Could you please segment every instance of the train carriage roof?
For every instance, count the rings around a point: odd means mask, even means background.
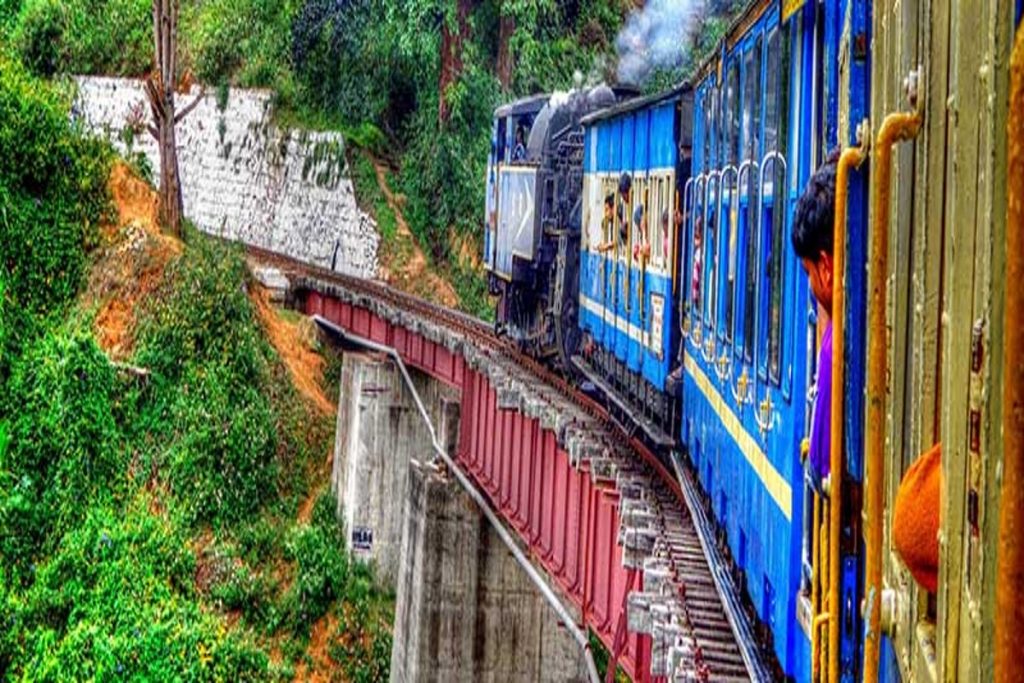
[[[499,106],[494,113],[495,117],[502,118],[509,116],[527,113],[536,113],[545,106],[550,99],[550,92],[530,96]]]
[[[671,89],[643,97],[634,98],[600,110],[581,118],[581,124],[589,125],[602,120],[614,118],[623,114],[650,107],[675,98],[691,91],[692,87],[687,80]]]
[[[697,85],[710,75],[717,72],[717,65],[722,55],[723,43],[727,52],[731,50],[757,21],[776,4],[778,0],[750,0],[730,24],[724,35],[693,71],[690,80]],[[804,4],[802,0],[795,5],[798,7]]]

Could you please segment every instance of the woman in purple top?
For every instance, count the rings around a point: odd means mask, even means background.
[[[820,490],[822,481],[828,476],[830,468],[831,377],[832,355],[832,324],[833,250],[836,166],[839,154],[832,154],[811,178],[795,209],[791,239],[794,250],[808,275],[810,287],[815,298],[829,318],[820,346],[817,367],[817,391],[810,438],[810,469],[814,485]]]

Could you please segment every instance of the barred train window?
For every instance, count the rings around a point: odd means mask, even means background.
[[[731,342],[735,305],[735,286],[737,239],[736,230],[738,226],[734,224],[732,217],[736,207],[732,205],[734,200],[734,185],[737,177],[730,174],[724,187],[723,205],[727,207],[726,223],[728,234],[728,260],[724,325],[726,339]],[[726,125],[728,129],[727,152],[728,163],[736,167],[738,160],[740,137],[740,122],[739,61],[734,61],[730,66],[727,82],[726,101]],[[726,199],[729,203],[725,204]]]
[[[779,384],[781,375],[784,319],[784,299],[785,279],[783,251],[786,247],[784,234],[786,223],[786,206],[785,177],[781,165],[772,167],[773,188],[777,186],[776,199],[772,205],[771,290],[768,343],[768,373],[774,383]],[[766,141],[770,135],[771,149],[778,149],[785,157],[785,131],[779,129],[782,124],[782,112],[786,109],[784,101],[787,85],[788,55],[779,30],[775,28],[769,36],[767,47],[767,75],[766,88],[770,98],[766,115]]]
[[[660,234],[662,234],[662,223],[656,218],[662,214],[662,197],[659,193],[659,188],[663,181],[653,174],[650,178],[650,197],[645,208],[647,212],[647,243],[650,247],[650,263],[658,266],[660,259]]]
[[[704,138],[703,167],[706,172],[712,168],[711,150],[712,128],[712,108],[714,99],[713,96],[714,89],[710,88],[705,91],[703,99],[704,121]]]
[[[761,76],[761,41],[760,36],[752,50],[745,55],[744,142],[744,158],[755,162],[748,173],[746,249],[746,268],[744,306],[744,360],[751,363],[756,335],[754,325],[757,288],[757,282],[759,275],[759,255],[757,249],[759,175],[761,159],[759,134],[760,130],[761,106],[760,80]]]
[[[694,318],[693,324],[696,326],[700,323],[702,310],[701,285],[703,273],[703,233],[704,211],[704,187],[707,180],[702,180],[693,184],[693,192],[694,196],[693,203],[692,270],[690,285],[693,304]]]
[[[651,219],[658,226],[654,232],[656,236],[652,246],[655,261],[659,266],[664,268],[668,261],[668,243],[672,218],[669,214],[669,202],[667,196],[668,180],[664,176],[657,178],[657,213],[653,214]]]

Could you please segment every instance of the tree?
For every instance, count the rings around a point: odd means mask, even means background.
[[[446,12],[442,20],[441,61],[439,81],[439,123],[442,128],[447,124],[451,112],[448,103],[449,88],[457,82],[463,71],[463,53],[465,43],[469,37],[470,30],[469,17],[476,0],[456,0],[454,24],[450,12]]]
[[[514,56],[510,44],[516,29],[516,18],[507,7],[507,0],[502,3],[499,24],[498,48],[496,64],[496,73],[502,92],[507,94],[511,87],[514,65]]]
[[[177,25],[179,5],[178,0],[153,0],[153,11],[155,58],[154,69],[146,79],[145,86],[153,117],[153,124],[148,129],[158,142],[160,161],[159,216],[164,230],[177,237],[181,237],[181,225],[183,214],[183,204],[176,146],[175,126],[197,106],[205,94],[205,89],[184,109],[176,113],[174,97],[177,80]]]

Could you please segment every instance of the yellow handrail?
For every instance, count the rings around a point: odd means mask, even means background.
[[[1024,627],[1024,604],[1020,599],[1019,590],[1024,581],[1024,445],[1024,343],[1020,331],[1024,325],[1024,291],[1017,285],[1024,277],[1024,30],[1018,28],[1010,65],[1011,85],[1008,112],[1008,189],[1007,252],[1005,320],[1004,334],[1003,421],[1003,473],[996,588],[995,659],[995,680],[1000,683],[1022,680],[1019,658],[1020,636]]]
[[[812,532],[811,539],[812,545],[811,604],[813,616],[811,634],[812,681],[817,681],[820,668],[819,662],[820,654],[820,637],[818,625],[819,618],[823,617],[826,622],[828,618],[828,612],[824,607],[819,589],[821,569],[821,565],[824,560],[823,547],[825,539],[820,531],[824,524],[824,502],[818,494],[812,493],[813,500],[812,507]]]
[[[879,131],[874,152],[874,185],[872,234],[870,260],[868,319],[869,338],[867,380],[867,407],[865,421],[865,468],[864,472],[865,502],[864,530],[866,541],[865,576],[865,609],[866,631],[864,639],[864,683],[877,682],[880,647],[880,616],[881,606],[884,496],[884,438],[887,359],[886,340],[886,313],[889,223],[891,190],[892,148],[896,143],[914,138],[920,130],[922,119],[920,112],[891,114],[885,118]],[[838,661],[834,670],[838,677]]]
[[[838,615],[840,600],[840,577],[842,512],[842,482],[844,466],[843,451],[843,433],[845,366],[844,362],[845,340],[845,287],[846,229],[848,194],[848,178],[850,170],[859,167],[867,157],[870,135],[864,131],[861,146],[846,148],[837,163],[834,224],[832,297],[832,353],[830,411],[830,457],[828,502],[829,538],[828,602],[830,611],[837,617],[829,620],[828,677],[830,681],[839,681],[839,644],[841,620]]]
[[[677,225],[675,218],[676,211],[682,216],[684,209],[680,208],[679,199],[679,192],[677,188],[674,195],[675,204],[670,214],[672,222],[672,233],[674,236],[670,244],[672,263],[673,299],[674,300],[679,290],[678,272],[679,268],[679,255],[682,240],[680,236],[683,231],[681,222]]]

